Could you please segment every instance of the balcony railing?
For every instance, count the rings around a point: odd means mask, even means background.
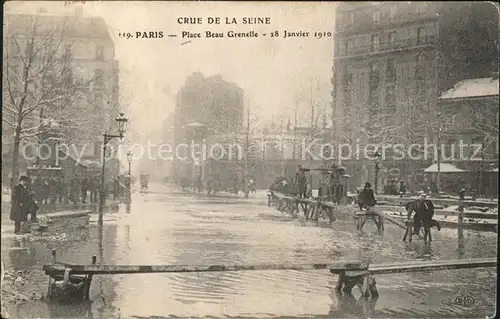
[[[407,49],[422,46],[436,45],[436,36],[428,36],[423,38],[417,38],[401,39],[396,41],[390,42],[384,42],[380,43],[377,51],[374,51],[371,44],[355,46],[350,48],[346,55],[345,49],[338,51],[337,58],[342,57],[356,56],[357,55],[374,54],[392,51]]]

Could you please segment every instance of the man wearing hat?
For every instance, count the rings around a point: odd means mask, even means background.
[[[432,226],[436,226],[439,232],[441,228],[440,224],[437,221],[433,220],[434,211],[434,207],[432,201],[427,199],[427,195],[424,193],[420,195],[419,199],[417,199],[415,209],[415,213],[414,220],[415,224],[414,233],[418,234],[421,226],[424,225]]]
[[[364,188],[360,193],[358,199],[358,204],[360,208],[360,209],[364,207],[367,209],[376,205],[376,202],[371,184],[368,182],[366,182]]]
[[[26,185],[28,181],[28,176],[21,176],[19,183],[14,189],[12,198],[11,203],[10,219],[15,222],[15,229],[14,231],[17,235],[21,230],[21,223],[27,220],[28,208],[30,204],[30,196],[27,190]]]

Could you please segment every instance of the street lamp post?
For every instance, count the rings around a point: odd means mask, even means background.
[[[114,138],[118,138],[123,139],[126,126],[128,119],[124,117],[124,113],[120,113],[115,119],[118,125],[118,134],[113,134],[103,133],[103,143],[102,164],[101,177],[100,190],[99,217],[102,218],[103,208],[104,208],[106,192],[105,181],[105,162],[106,158],[107,144]]]
[[[131,164],[133,157],[133,155],[130,150],[129,150],[127,154],[125,155],[127,155],[128,167],[128,175],[131,176]]]
[[[378,175],[380,168],[380,159],[381,155],[377,150],[374,155],[375,157],[375,179],[374,183],[375,189],[375,194],[378,194]]]
[[[128,164],[128,176],[126,176],[126,181],[125,179],[126,187],[126,200],[127,204],[129,204],[131,200],[131,183],[132,179],[131,174],[131,164],[133,157],[133,155],[131,151],[129,150],[127,154],[126,153]]]

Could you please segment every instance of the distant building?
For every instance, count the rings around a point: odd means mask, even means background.
[[[195,73],[188,77],[184,85],[177,94],[177,100],[175,112],[173,118],[174,123],[173,128],[174,132],[173,136],[174,144],[187,143],[194,138],[198,139],[211,136],[219,136],[222,134],[228,134],[240,131],[243,125],[244,95],[244,91],[235,84],[223,80],[221,76],[204,77],[202,73]],[[181,168],[178,159],[174,157],[173,168],[174,174],[180,175],[179,171],[190,171],[187,169]],[[189,126],[195,123],[199,128]]]
[[[205,124],[210,129],[216,132],[221,132],[225,133],[238,131],[243,126],[244,95],[244,91],[234,83],[227,82],[220,76],[205,77],[200,73],[195,73],[186,79],[185,85],[178,91],[175,113],[175,125],[179,130],[184,125],[193,122],[199,122]]]
[[[447,118],[452,119],[449,124],[444,130],[442,141],[447,147],[444,155],[445,159],[463,169],[465,174],[463,179],[467,181],[464,185],[466,189],[478,191],[487,195],[494,196],[498,194],[499,114],[499,81],[498,77],[492,78],[468,79],[459,82],[452,88],[441,95],[438,102],[439,108]]]

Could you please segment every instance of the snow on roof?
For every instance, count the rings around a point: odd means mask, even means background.
[[[440,99],[447,99],[462,98],[499,95],[499,80],[491,77],[489,78],[481,78],[464,80],[459,82],[451,89],[445,92],[441,95]]]
[[[439,171],[442,173],[450,173],[465,172],[465,170],[460,169],[455,166],[455,165],[448,163],[440,163],[440,167]],[[433,164],[424,170],[424,172],[429,173],[437,173],[438,171],[438,166],[436,162],[435,164]]]

